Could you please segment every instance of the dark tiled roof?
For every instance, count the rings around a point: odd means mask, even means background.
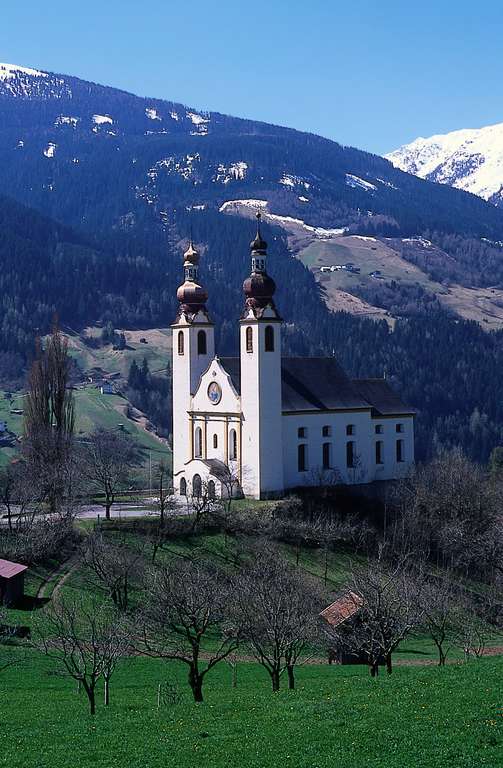
[[[282,407],[284,412],[293,411],[322,411],[344,409],[373,408],[377,415],[411,413],[411,409],[405,406],[384,380],[363,380],[353,381],[349,379],[335,358],[282,358]],[[230,376],[236,391],[240,393],[240,359],[236,358],[223,358],[219,361]]]
[[[402,415],[414,413],[414,409],[404,403],[396,393],[389,385],[385,379],[357,379],[352,382],[354,387],[364,399],[372,405],[373,409],[373,416]]]
[[[342,596],[322,611],[320,615],[325,621],[333,627],[336,627],[358,612],[363,604],[363,600],[360,596],[350,590],[348,593]]]

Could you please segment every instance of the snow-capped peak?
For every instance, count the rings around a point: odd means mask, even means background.
[[[503,203],[503,123],[476,129],[464,129],[425,138],[421,137],[384,156],[400,169],[429,180],[450,185],[469,192],[496,203]]]
[[[37,77],[46,77],[49,75],[44,72],[30,68],[4,63],[0,63],[0,81],[3,81],[14,78],[20,75],[25,75]]]

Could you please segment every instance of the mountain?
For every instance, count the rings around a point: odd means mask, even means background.
[[[109,227],[126,230],[132,226],[150,226],[175,208],[188,205],[210,205],[217,208],[230,199],[265,199],[276,214],[294,216],[314,226],[372,230],[384,234],[412,235],[428,228],[496,239],[503,238],[503,214],[460,192],[430,185],[400,171],[384,159],[316,136],[259,122],[204,112],[171,102],[139,97],[72,77],[0,64],[0,190],[64,222],[84,228]]]
[[[386,375],[407,401],[418,408],[417,456],[429,456],[440,446],[462,445],[472,457],[486,460],[494,445],[503,444],[503,415],[498,372],[503,363],[503,287],[503,210],[478,197],[445,185],[434,184],[397,169],[386,159],[310,134],[250,120],[245,120],[152,98],[144,98],[73,77],[0,64],[0,195],[0,250],[3,326],[0,330],[0,353],[12,361],[0,368],[2,380],[14,359],[19,370],[33,351],[33,334],[49,329],[55,311],[76,332],[98,323],[118,329],[167,328],[175,315],[175,290],[181,279],[181,253],[191,228],[201,253],[201,277],[208,290],[220,354],[236,354],[237,322],[242,306],[242,280],[249,270],[249,244],[255,225],[249,220],[259,207],[264,213],[264,235],[269,242],[270,268],[278,287],[277,300],[285,320],[284,350],[287,355],[337,355],[353,377]],[[353,261],[355,271],[334,268]]]
[[[476,129],[464,129],[425,138],[420,137],[385,156],[395,167],[428,180],[453,186],[479,196],[498,206],[503,206],[503,123]]]

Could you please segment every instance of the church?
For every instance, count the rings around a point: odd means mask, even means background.
[[[257,499],[276,497],[301,486],[335,484],[368,484],[376,481],[397,479],[407,474],[414,462],[414,411],[405,405],[384,379],[350,379],[334,358],[288,358],[281,355],[282,320],[274,301],[275,285],[267,270],[267,245],[260,232],[260,214],[257,214],[257,234],[251,245],[251,273],[243,282],[244,306],[239,322],[240,356],[235,358],[220,358],[215,354],[214,327],[207,306],[208,294],[198,281],[199,254],[191,242],[184,256],[184,281],[177,291],[179,310],[172,328],[173,373],[173,481],[178,496],[212,496],[241,495]]]

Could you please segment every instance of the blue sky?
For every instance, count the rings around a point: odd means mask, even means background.
[[[82,2],[25,0],[2,4],[0,20],[0,61],[70,74],[137,93],[180,101],[189,105],[290,126],[320,134],[344,143],[382,154],[416,137],[503,121],[503,1],[443,0],[418,2],[314,0],[252,0],[196,0],[181,2],[154,0],[135,2],[128,0],[86,0]]]

